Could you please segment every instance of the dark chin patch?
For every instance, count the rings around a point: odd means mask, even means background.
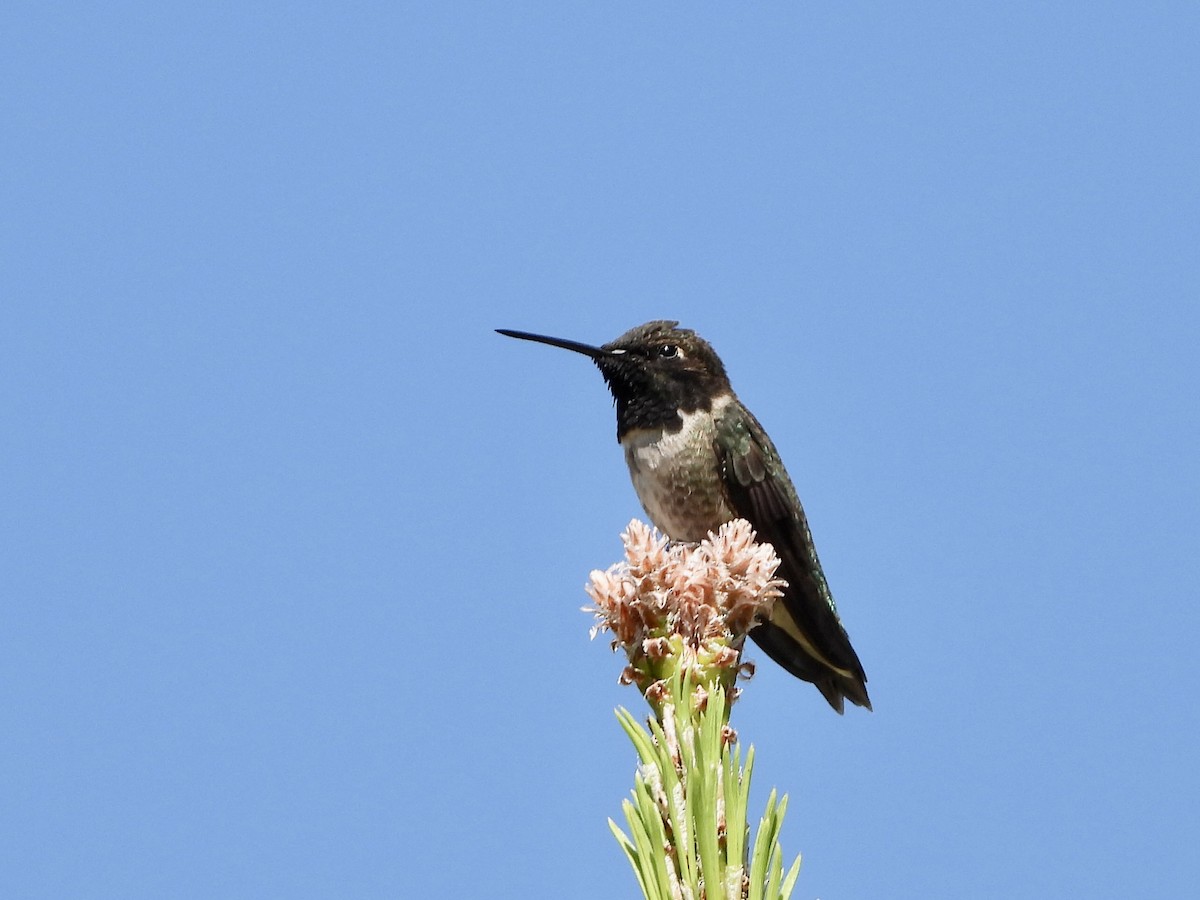
[[[631,431],[638,429],[660,429],[669,434],[681,430],[683,423],[681,413],[712,410],[712,384],[673,379],[664,383],[654,383],[663,380],[635,364],[607,361],[597,361],[616,403],[618,441]]]
[[[617,397],[617,436],[620,441],[628,432],[640,429],[661,429],[666,433],[673,433],[679,431],[683,424],[679,407],[655,397],[635,397],[625,401]]]
[[[594,359],[616,402],[619,439],[634,429],[662,429],[668,433],[678,432],[683,424],[681,413],[711,410],[714,396],[730,391],[723,365],[710,346],[691,330],[678,328],[676,321],[658,320],[634,328],[602,348],[607,353]],[[656,350],[668,344],[677,344],[683,358],[655,356]]]

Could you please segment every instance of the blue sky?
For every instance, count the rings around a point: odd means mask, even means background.
[[[580,611],[587,572],[618,559],[620,530],[637,513],[601,377],[583,358],[494,335],[501,326],[601,342],[648,318],[677,318],[715,343],[741,396],[773,434],[805,502],[828,577],[868,674],[875,711],[833,715],[816,691],[764,663],[733,714],[743,738],[756,744],[755,809],[774,785],[792,797],[783,846],[805,856],[796,898],[1192,897],[1200,812],[1196,645],[1200,637],[1200,363],[1200,11],[1194,3],[656,5],[652,4],[131,4],[10,4],[0,31],[0,421],[0,772],[0,895],[7,897],[632,897],[634,881],[605,824],[631,786],[634,757],[611,712],[639,698],[615,683],[620,666]]]

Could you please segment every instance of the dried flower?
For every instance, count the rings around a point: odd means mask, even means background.
[[[771,545],[756,543],[753,529],[746,520],[734,519],[697,544],[671,544],[658,531],[634,519],[622,535],[626,560],[603,571],[592,571],[587,590],[595,606],[585,608],[597,617],[591,633],[612,632],[614,649],[621,646],[631,662],[623,677],[635,682],[651,702],[662,690],[653,686],[681,668],[687,669],[696,688],[717,682],[736,695],[733,685],[741,666],[741,652],[746,634],[760,621],[767,618],[785,583],[774,577],[780,562]]]

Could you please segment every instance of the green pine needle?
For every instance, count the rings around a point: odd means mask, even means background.
[[[629,834],[609,819],[609,825],[635,873],[644,896],[650,900],[683,897],[736,900],[788,900],[799,875],[799,856],[784,874],[783,853],[778,838],[788,801],[772,790],[751,847],[747,847],[750,830],[746,819],[754,751],[750,746],[742,764],[740,746],[726,739],[729,711],[723,688],[715,687],[707,693],[703,711],[695,709],[689,676],[683,670],[672,679],[661,708],[662,720],[650,719],[644,727],[626,709],[617,709],[618,720],[635,747],[640,763],[631,800],[622,803]]]

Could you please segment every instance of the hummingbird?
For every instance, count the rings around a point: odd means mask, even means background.
[[[772,544],[781,563],[778,573],[788,584],[770,615],[749,632],[749,637],[788,673],[815,685],[836,713],[843,714],[845,699],[871,710],[864,669],[843,626],[822,569],[803,507],[775,447],[759,422],[735,395],[721,360],[707,341],[675,321],[655,320],[634,328],[601,346],[521,331],[496,329],[505,336],[551,345],[585,355],[598,367],[615,401],[618,437],[640,503],[656,527],[673,541],[698,542],[733,518],[747,519],[761,540]]]

